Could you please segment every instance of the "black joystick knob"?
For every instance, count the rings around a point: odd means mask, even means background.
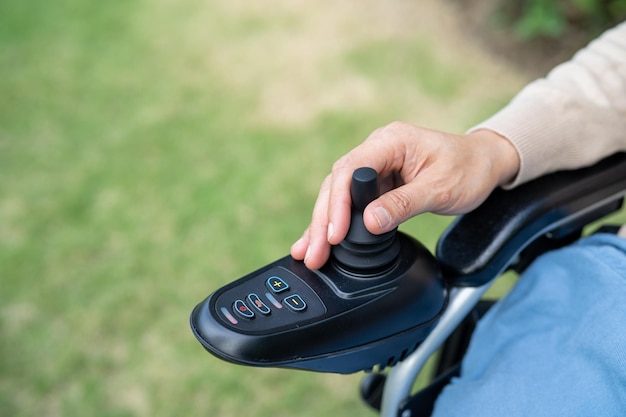
[[[336,266],[347,271],[363,277],[375,276],[385,271],[394,264],[398,257],[401,246],[396,237],[396,229],[379,235],[371,234],[364,225],[363,213],[368,204],[379,196],[378,174],[373,168],[363,167],[354,171],[350,189],[352,202],[351,219],[350,227],[346,237],[339,245],[333,247],[332,253]]]

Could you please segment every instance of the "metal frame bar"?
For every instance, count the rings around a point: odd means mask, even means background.
[[[383,393],[381,409],[381,417],[397,417],[402,402],[409,398],[415,380],[429,358],[444,342],[480,300],[482,296],[490,286],[491,282],[479,287],[455,288],[451,290],[449,305],[435,328],[418,348],[404,360],[393,368],[387,377]]]

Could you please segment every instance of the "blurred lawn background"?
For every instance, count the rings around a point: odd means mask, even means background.
[[[445,1],[366,0],[355,2],[264,0],[114,0],[103,2],[2,0],[0,10],[0,416],[256,416],[373,416],[360,402],[357,391],[360,375],[344,376],[231,366],[205,353],[190,332],[187,320],[193,306],[217,287],[284,255],[306,226],[317,191],[332,162],[360,142],[374,129],[396,119],[459,133],[500,107],[528,80],[511,67],[486,53],[465,36],[460,13]],[[422,215],[402,227],[432,248],[450,218]]]

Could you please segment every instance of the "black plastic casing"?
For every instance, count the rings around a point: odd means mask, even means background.
[[[452,286],[478,286],[486,284],[505,270],[517,256],[524,265],[520,267],[512,265],[516,270],[520,270],[534,259],[535,255],[571,242],[579,237],[584,226],[620,209],[626,190],[626,153],[617,153],[591,166],[571,171],[562,171],[549,174],[510,190],[496,189],[483,204],[472,212],[459,216],[441,236],[436,249],[436,255],[446,278]]]
[[[333,373],[350,373],[393,365],[413,351],[435,326],[447,303],[447,289],[437,262],[427,249],[411,237],[398,231],[395,238],[400,246],[400,254],[396,262],[378,274],[361,276],[344,270],[333,259],[318,271],[309,270],[303,263],[287,256],[245,276],[218,290],[196,306],[191,315],[191,327],[196,337],[207,350],[219,358],[242,365],[294,368]],[[300,294],[307,304],[307,310],[300,312],[291,311],[287,308],[273,309],[269,315],[256,314],[250,321],[238,317],[237,324],[230,323],[223,313],[224,309],[231,312],[233,300],[246,298],[249,293],[264,294],[266,278],[275,274],[285,277],[294,292]]]

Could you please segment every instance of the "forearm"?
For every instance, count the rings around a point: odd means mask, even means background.
[[[504,109],[471,130],[489,129],[505,137],[516,147],[520,157],[520,168],[518,174],[506,187],[512,187],[552,171],[585,166],[615,152],[626,149],[626,22],[605,34],[575,55],[571,60],[555,68],[546,78],[535,81],[522,90]]]

